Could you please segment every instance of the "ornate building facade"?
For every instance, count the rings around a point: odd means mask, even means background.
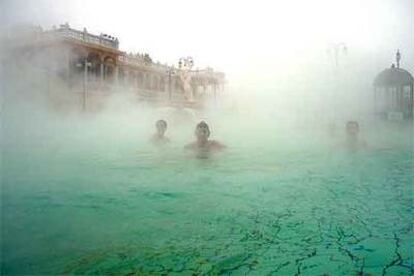
[[[97,35],[89,33],[86,28],[81,31],[71,28],[67,23],[59,27],[44,31],[40,28],[33,28],[24,35],[25,39],[14,39],[11,48],[20,59],[25,60],[41,59],[33,64],[41,64],[39,69],[47,72],[48,76],[59,77],[66,84],[70,91],[78,92],[85,104],[87,100],[93,98],[103,98],[108,95],[122,91],[128,91],[135,95],[138,101],[143,101],[163,105],[174,105],[199,108],[210,99],[215,98],[223,91],[225,82],[225,75],[210,68],[199,70],[193,70],[192,66],[184,66],[181,59],[177,67],[154,62],[148,54],[139,54],[127,53],[119,49],[119,42],[117,38],[104,34]]]

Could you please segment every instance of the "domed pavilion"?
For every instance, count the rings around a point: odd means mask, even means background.
[[[414,98],[413,92],[414,84],[414,78],[407,70],[400,68],[400,63],[401,55],[399,50],[396,55],[396,67],[393,63],[390,69],[388,68],[379,73],[374,80],[375,106],[375,110],[377,115],[385,119],[394,120],[413,120]]]

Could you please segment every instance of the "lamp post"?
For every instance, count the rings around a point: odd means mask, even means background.
[[[339,63],[340,54],[342,53],[345,56],[347,53],[347,47],[345,43],[343,42],[339,42],[341,43],[335,43],[330,46],[328,50],[328,54],[330,54],[332,48],[333,52],[335,65],[335,67],[338,67]]]
[[[168,85],[169,101],[173,100],[172,99],[172,75],[175,75],[176,71],[174,67],[174,65],[170,67],[169,66],[166,72],[168,75]]]
[[[77,63],[76,66],[79,67],[83,67],[84,69],[83,87],[83,102],[82,100],[83,111],[86,111],[87,97],[87,91],[88,71],[88,67],[91,67],[92,63],[88,62],[87,58],[85,58],[83,63]]]

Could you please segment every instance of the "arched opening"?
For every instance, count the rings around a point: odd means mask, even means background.
[[[157,91],[159,91],[159,76],[155,75],[153,75],[151,89]]]
[[[115,62],[114,58],[107,56],[104,60],[104,70],[103,79],[108,82],[112,82],[114,81],[115,65],[116,65]]]
[[[161,77],[159,83],[159,87],[161,92],[165,92],[166,90],[166,82],[165,77]]]
[[[89,63],[90,63],[89,72],[89,77],[91,82],[95,82],[99,81],[101,73],[100,70],[101,62],[100,55],[96,53],[89,53],[87,58]]]
[[[87,51],[82,49],[76,48],[72,48],[74,49],[70,49],[68,58],[69,60],[69,67],[68,74],[69,84],[71,87],[75,86],[79,86],[81,85],[83,80],[82,80],[84,72],[84,67],[85,59],[87,59],[88,55]]]
[[[125,72],[121,67],[119,70],[118,76],[118,80],[120,84],[124,85],[125,83]]]
[[[143,74],[142,72],[138,72],[137,75],[137,87],[139,88],[143,88]]]

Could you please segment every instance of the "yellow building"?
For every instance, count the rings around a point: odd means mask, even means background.
[[[37,60],[34,64],[38,64],[41,70],[45,70],[53,78],[57,77],[76,95],[81,96],[85,109],[88,101],[102,101],[106,96],[126,90],[136,96],[137,101],[143,101],[161,105],[173,105],[201,108],[205,102],[216,97],[223,89],[225,81],[225,75],[210,68],[199,70],[192,70],[192,66],[188,67],[182,66],[181,59],[178,68],[156,62],[147,54],[139,54],[127,53],[119,49],[119,42],[117,38],[104,34],[97,35],[89,33],[85,28],[81,31],[71,28],[67,23],[46,31],[39,28],[32,27],[30,31],[24,33],[24,39],[17,39],[14,35],[12,45],[8,45],[22,61],[33,59],[35,55]]]

